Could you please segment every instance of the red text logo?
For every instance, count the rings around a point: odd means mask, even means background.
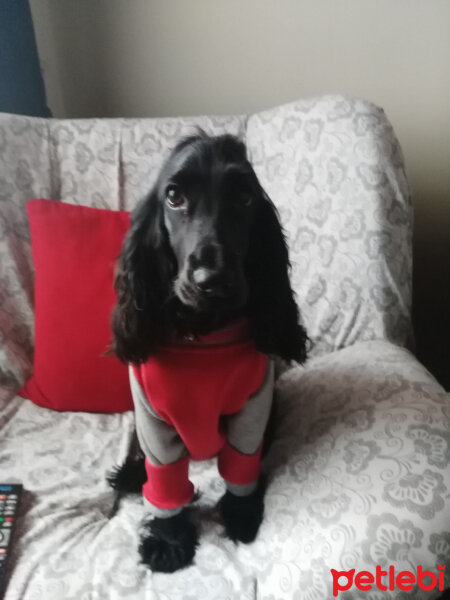
[[[334,569],[330,569],[333,580],[333,596],[337,598],[339,591],[347,591],[354,586],[361,591],[370,591],[374,586],[382,591],[397,589],[403,591],[411,591],[416,584],[420,589],[428,591],[436,589],[440,590],[444,590],[444,577],[445,565],[437,565],[438,573],[424,569],[419,565],[416,573],[409,571],[401,571],[397,573],[393,566],[389,566],[387,570],[383,570],[381,566],[376,566],[375,574],[368,571],[362,571],[355,573],[355,568],[348,571],[338,571]]]

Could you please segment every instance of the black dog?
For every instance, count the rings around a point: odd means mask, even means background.
[[[201,131],[179,142],[163,167],[152,191],[133,213],[131,227],[123,246],[115,281],[118,300],[112,316],[113,350],[122,361],[136,365],[143,365],[160,349],[170,344],[174,336],[190,339],[220,330],[236,320],[245,318],[257,352],[301,363],[306,359],[306,332],[299,323],[299,312],[290,286],[288,250],[275,207],[262,188],[247,157],[244,144],[230,134],[212,138]],[[157,517],[147,523],[141,539],[140,551],[143,562],[156,571],[171,572],[190,563],[195,553],[197,534],[186,508],[170,516]],[[260,483],[250,494],[237,495],[228,489],[219,504],[227,533],[233,540],[247,543],[255,539],[263,514],[263,487]],[[118,490],[135,491],[146,479],[143,463],[128,462],[110,477],[110,483]]]

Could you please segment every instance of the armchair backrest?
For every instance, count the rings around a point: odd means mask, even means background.
[[[313,353],[320,354],[350,345],[359,340],[388,339],[405,346],[411,344],[411,327],[410,322],[412,263],[412,208],[400,145],[383,111],[368,102],[330,96],[317,99],[299,101],[251,116],[247,122],[246,138],[253,164],[267,192],[278,207],[289,239],[293,282],[309,334],[314,344]]]
[[[332,351],[360,340],[387,338],[402,345],[410,342],[411,268],[411,233],[412,211],[400,147],[390,124],[381,110],[366,102],[331,96],[297,102],[250,116],[153,119],[128,119],[50,120],[0,114],[0,383],[19,384],[31,373],[33,340],[33,270],[25,205],[30,198],[42,197],[101,208],[131,210],[152,186],[164,157],[179,138],[201,127],[211,134],[234,133],[246,141],[252,162],[264,188],[278,207],[290,246],[293,284],[315,354]]]

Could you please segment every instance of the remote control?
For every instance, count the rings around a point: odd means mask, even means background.
[[[8,556],[10,552],[12,533],[18,511],[19,501],[23,488],[22,484],[0,484],[0,598],[3,595],[6,575],[6,565]]]

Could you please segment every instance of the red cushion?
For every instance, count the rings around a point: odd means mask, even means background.
[[[32,242],[32,251],[35,269],[35,337],[34,374],[19,393],[41,406],[58,410],[101,412],[120,412],[133,409],[127,369],[116,357],[104,355],[111,340],[109,321],[115,299],[113,280],[115,263],[119,255],[124,237],[129,227],[129,213],[76,206],[50,200],[40,199],[28,202],[27,206]]]

